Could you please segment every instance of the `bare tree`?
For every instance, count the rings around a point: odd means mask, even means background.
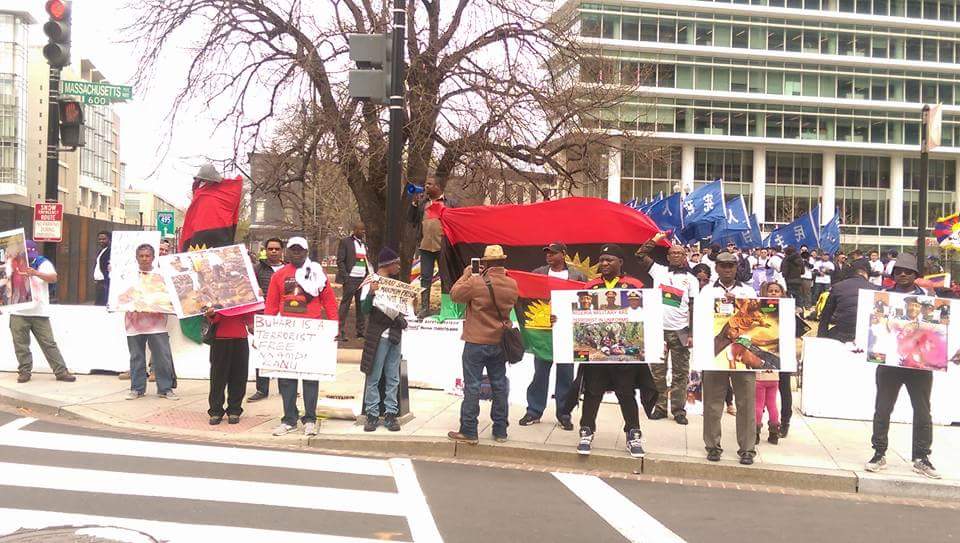
[[[630,133],[612,134],[602,122],[645,78],[642,72],[621,80],[613,65],[601,63],[601,84],[584,84],[581,70],[598,52],[581,46],[576,39],[577,11],[553,12],[553,0],[408,0],[405,146],[405,179],[419,183],[429,176],[445,179],[454,174],[481,180],[501,172],[554,174],[567,187],[602,181],[607,173],[603,150],[614,142],[639,147]],[[186,69],[182,89],[172,106],[173,120],[186,103],[197,101],[224,109],[220,123],[235,131],[235,158],[244,155],[244,149],[263,149],[284,106],[305,101],[316,104],[316,128],[298,143],[297,164],[289,164],[294,178],[305,177],[321,146],[326,144],[355,200],[374,252],[378,250],[384,236],[387,164],[386,114],[384,106],[350,100],[345,93],[346,34],[388,32],[391,2],[382,0],[139,0],[128,5],[136,14],[127,32],[144,50],[138,81],[149,82],[151,68],[184,32],[195,37],[193,62]],[[407,258],[413,250],[412,229],[407,229],[401,254]]]

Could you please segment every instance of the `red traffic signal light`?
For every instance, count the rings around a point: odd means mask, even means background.
[[[61,21],[69,17],[69,6],[67,2],[63,0],[47,0],[45,7],[46,12],[54,19],[58,21]]]
[[[64,102],[62,105],[61,118],[62,122],[67,124],[82,123],[83,121],[83,115],[81,107],[78,102]]]

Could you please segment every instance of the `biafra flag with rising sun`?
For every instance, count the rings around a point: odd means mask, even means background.
[[[515,307],[515,311],[522,334],[525,350],[544,360],[553,360],[552,347],[551,290],[575,290],[582,289],[585,283],[560,279],[544,275],[508,269],[507,274],[517,282],[518,290],[518,297]]]
[[[572,197],[563,199],[523,205],[482,206],[455,208],[432,206],[427,210],[428,216],[439,216],[444,232],[444,244],[441,252],[440,269],[444,305],[450,305],[448,291],[473,259],[481,257],[487,245],[501,245],[507,257],[505,267],[510,270],[531,271],[545,264],[543,247],[557,241],[567,245],[567,267],[579,270],[590,280],[599,276],[597,261],[602,244],[613,243],[620,245],[625,255],[623,272],[651,285],[651,280],[634,256],[635,251],[658,232],[656,224],[644,214],[621,204],[598,198]],[[651,255],[654,259],[665,263],[665,249],[670,243],[663,239]]]

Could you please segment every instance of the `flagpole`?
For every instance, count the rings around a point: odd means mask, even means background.
[[[928,162],[929,158],[928,153],[928,113],[931,107],[925,104],[922,109],[921,118],[921,147],[919,180],[920,184],[919,189],[919,209],[917,230],[916,251],[916,256],[918,268],[922,271],[925,264],[925,243],[926,225],[928,218],[928,212],[927,207],[928,203]],[[922,272],[918,275],[923,276]]]

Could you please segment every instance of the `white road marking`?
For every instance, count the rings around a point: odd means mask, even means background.
[[[398,492],[407,509],[406,514],[413,541],[417,543],[443,543],[442,538],[418,480],[412,462],[408,459],[393,458],[390,462]]]
[[[684,540],[598,477],[580,474],[560,473],[552,474],[604,520],[632,543],[684,543]]]
[[[113,517],[72,514],[32,510],[0,509],[0,536],[13,533],[20,529],[39,529],[55,526],[110,526],[143,532],[158,540],[174,543],[194,543],[198,541],[232,541],[239,542],[270,541],[289,543],[380,543],[380,540],[329,535],[222,526],[187,524]]]
[[[327,510],[354,513],[372,513],[387,515],[405,516],[406,507],[399,494],[382,492],[257,482],[106,471],[0,462],[0,485],[82,492],[212,501],[224,503],[238,503],[279,507],[299,507],[317,510]]]
[[[27,417],[16,419],[4,425],[0,426],[0,433],[9,432],[15,432],[36,421],[38,419]]]
[[[386,460],[269,450],[136,440],[80,435],[26,431],[6,431],[18,429],[15,423],[26,420],[20,427],[30,423],[33,419],[19,419],[0,427],[0,445],[70,452],[103,454],[238,465],[244,465],[377,476],[393,476],[390,466]]]

